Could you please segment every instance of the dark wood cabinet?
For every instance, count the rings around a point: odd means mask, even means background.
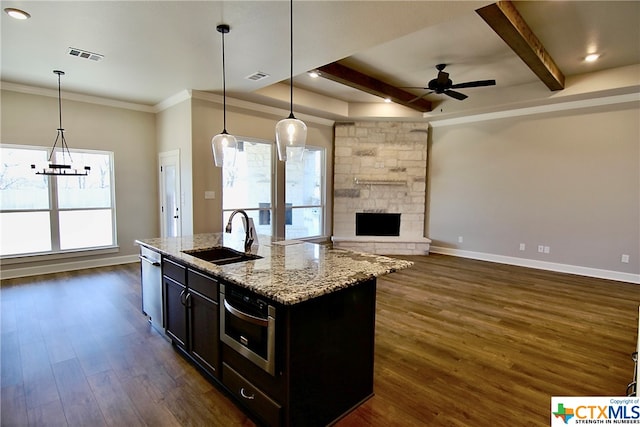
[[[221,342],[220,315],[227,313],[220,300],[220,279],[167,258],[163,262],[166,334],[173,340],[176,348],[234,396],[236,400],[259,424],[269,426],[324,426],[333,423],[373,395],[373,381],[376,278],[337,291],[291,305],[284,305],[256,296],[275,308],[275,375],[269,372],[227,344]],[[225,290],[237,286],[225,283]],[[251,291],[244,289],[245,294],[249,298]]]
[[[165,323],[166,333],[177,346],[186,347],[187,343],[187,326],[186,307],[184,301],[186,293],[186,286],[166,276],[163,276],[163,281],[165,300],[164,305]]]
[[[252,383],[226,364],[222,363],[223,376],[222,376],[224,385],[237,399],[263,422],[266,426],[280,426],[282,423],[282,408],[280,404],[275,401]]]
[[[169,259],[164,259],[163,264],[163,279],[165,290],[165,314],[166,334],[181,351],[211,376],[218,378],[220,369],[219,315],[218,302],[218,281],[214,278],[188,268]]]
[[[187,303],[190,337],[188,349],[191,355],[201,367],[214,376],[219,378],[220,354],[218,293],[219,289],[219,284],[217,279],[189,269],[187,273],[188,299]]]
[[[262,424],[269,426],[299,426],[310,427],[330,425],[373,395],[373,373],[374,361],[376,280],[372,279],[338,291],[292,305],[277,307],[276,359],[277,375],[270,375],[227,345],[222,343],[222,382],[244,407]]]
[[[215,376],[217,376],[219,361],[219,338],[218,319],[219,317],[218,304],[199,294],[191,290],[188,295],[189,297],[188,306],[190,333],[189,352],[203,368]]]

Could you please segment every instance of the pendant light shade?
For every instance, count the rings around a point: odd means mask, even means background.
[[[221,133],[213,137],[211,143],[215,167],[222,167],[225,165],[233,165],[235,162],[235,157],[237,146],[237,141],[235,137],[227,132],[226,127],[226,86],[225,63],[224,35],[230,32],[230,26],[226,24],[221,24],[216,27],[217,31],[221,33],[222,37],[222,41],[223,95],[223,129]]]
[[[36,170],[36,175],[63,176],[87,176],[90,170],[90,166],[85,166],[81,169],[73,168],[71,164],[72,162],[71,154],[66,141],[64,133],[65,130],[62,126],[61,88],[61,76],[65,74],[64,71],[56,70],[52,72],[58,76],[58,99],[59,125],[56,137],[48,159],[48,165],[43,167],[38,167],[34,164],[31,165],[31,168]],[[55,157],[56,148],[60,141],[59,151],[62,155],[62,163],[52,163],[59,160]]]
[[[307,125],[302,121],[297,119],[291,114],[288,118],[280,120],[276,126],[276,141],[279,160],[283,161],[292,160],[298,161],[302,159],[305,146],[307,131]]]
[[[276,143],[278,151],[278,156],[280,161],[295,160],[301,160],[303,155],[306,141],[307,127],[304,122],[294,117],[293,110],[293,0],[290,0],[290,113],[289,117],[278,122],[276,126]]]
[[[235,157],[237,146],[237,142],[236,138],[225,131],[217,135],[212,138],[212,148],[215,167],[223,167],[224,165],[231,166],[235,163]]]

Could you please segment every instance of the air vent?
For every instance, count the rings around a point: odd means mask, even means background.
[[[254,81],[258,81],[269,77],[270,75],[266,73],[259,71],[256,72],[246,77],[246,79]]]
[[[101,61],[104,57],[104,55],[99,54],[75,48],[70,47],[68,50],[69,55],[77,57],[91,60],[96,62]]]

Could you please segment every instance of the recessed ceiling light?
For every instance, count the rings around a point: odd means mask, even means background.
[[[21,20],[25,20],[30,18],[30,14],[22,10],[14,8],[5,8],[4,11],[11,17],[15,19]]]
[[[317,78],[321,75],[320,74],[317,70],[313,70],[313,71],[308,72],[308,76],[312,78]]]
[[[598,59],[600,55],[596,53],[593,53],[589,54],[583,59],[587,62],[594,62]]]
[[[389,98],[385,98],[384,101],[386,103],[390,103],[393,101]]]

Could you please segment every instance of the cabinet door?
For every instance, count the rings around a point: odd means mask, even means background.
[[[190,330],[190,346],[189,351],[192,356],[199,364],[213,376],[219,377],[219,309],[217,303],[207,298],[192,290],[189,290],[189,294],[187,299],[189,308]]]
[[[187,328],[186,299],[186,287],[183,285],[165,276],[164,275],[163,280],[165,296],[165,319],[166,333],[172,340],[176,344],[186,348],[187,340]]]

